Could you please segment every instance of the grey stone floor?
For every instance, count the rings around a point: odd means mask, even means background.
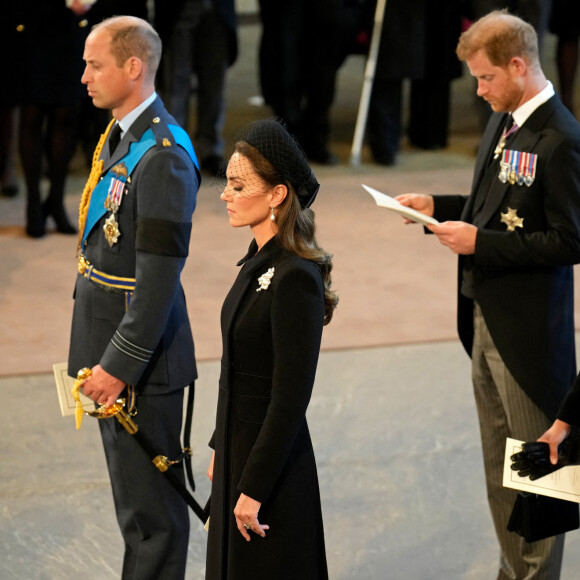
[[[456,341],[441,341],[403,346],[381,346],[357,349],[329,350],[322,353],[309,418],[319,469],[330,575],[333,580],[492,580],[497,574],[497,549],[486,502],[478,431],[469,376],[469,361]],[[78,433],[71,418],[61,418],[51,375],[45,374],[1,376],[2,414],[0,421],[0,580],[107,580],[119,577],[122,549],[114,514],[109,483],[96,424],[88,417]],[[431,162],[443,169],[469,165],[478,140],[477,119],[473,112],[473,82],[465,76],[454,83],[450,143],[444,157],[412,151],[404,141],[399,166],[385,170],[392,179],[404,171],[415,176]],[[260,27],[248,24],[240,29],[240,57],[229,74],[227,139],[245,122],[266,115],[265,109],[248,104],[257,93],[256,46]],[[332,118],[332,147],[341,160],[341,168],[321,171],[323,177],[339,172],[353,173],[348,163],[364,63],[360,57],[351,57],[340,72]],[[201,361],[197,390],[193,439],[200,501],[210,493],[205,473],[210,454],[206,445],[214,419],[218,364],[215,359]],[[205,532],[193,517],[187,579],[196,580],[204,577]],[[568,534],[562,580],[580,579],[580,534],[576,531]],[[14,244],[11,220],[1,255],[7,259]],[[549,73],[553,73],[553,39],[548,39],[546,59]],[[360,172],[374,171],[365,148]],[[0,354],[4,366],[10,350],[8,340]],[[27,330],[19,326],[9,329],[8,336]],[[3,204],[0,213],[5,222],[8,204]],[[5,268],[2,287],[9,285]],[[86,168],[72,168],[81,174]]]
[[[308,414],[319,468],[330,575],[333,580],[460,580],[494,579],[498,553],[486,504],[477,425],[469,378],[469,362],[457,341],[409,346],[322,352],[315,389]],[[115,521],[108,479],[95,420],[86,417],[80,432],[75,431],[73,419],[60,417],[51,375],[38,375],[0,379],[3,406],[0,453],[0,573],[2,580],[106,580],[119,577],[122,554],[121,540]],[[204,474],[210,454],[206,444],[213,426],[219,363],[202,361],[196,391],[193,440],[200,501],[206,498],[210,490]],[[205,531],[193,516],[187,577],[191,580],[204,578]],[[577,580],[580,575],[580,536],[577,530],[568,535],[562,580]]]

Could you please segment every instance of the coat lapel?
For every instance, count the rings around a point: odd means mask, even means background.
[[[481,212],[477,217],[477,225],[485,226],[497,212],[502,204],[511,185],[507,183],[503,183],[498,179],[499,171],[499,164],[497,160],[493,165],[493,173],[489,187],[481,187],[483,178],[485,174],[485,164],[479,168],[481,173],[478,177],[476,194],[473,208],[468,215],[475,215],[481,207]],[[518,151],[533,152],[542,136],[542,131],[553,111],[556,103],[553,97],[538,108],[514,134],[507,148]]]
[[[481,208],[485,201],[486,192],[483,192],[481,186],[486,173],[489,168],[488,164],[489,158],[495,148],[498,141],[505,122],[506,114],[494,114],[491,118],[487,126],[481,141],[474,169],[474,177],[472,185],[472,193],[467,202],[462,215],[462,220],[471,222],[473,217]]]
[[[506,122],[507,114],[494,114],[490,120],[487,128],[482,138],[474,170],[474,187],[476,188],[481,181],[487,169],[489,160],[493,153],[499,140]]]
[[[161,101],[158,96],[149,107],[135,120],[121,140],[114,154],[109,158],[104,160],[103,175],[113,166],[129,152],[129,148],[132,143],[139,142],[144,133],[149,127],[153,119],[157,116],[162,116],[164,112],[162,106]]]
[[[278,252],[279,248],[276,238],[272,238],[259,252],[252,255],[256,249],[255,239],[252,242],[248,254],[237,265],[243,264],[231,292],[235,300],[230,303],[227,312],[224,312],[224,317],[222,321],[222,325],[225,332],[224,336],[229,336],[229,331],[235,318],[246,295],[249,291],[250,295],[245,304],[244,310],[249,309],[260,296],[260,292],[257,292],[258,285],[256,281],[256,272],[261,268],[266,268],[260,274],[265,272],[269,263]],[[256,288],[251,288],[254,283]]]

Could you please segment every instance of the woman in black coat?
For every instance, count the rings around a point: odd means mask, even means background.
[[[211,442],[214,452],[208,474],[212,481],[206,579],[326,579],[327,573],[321,507],[314,454],[305,416],[314,382],[323,325],[329,322],[338,299],[330,287],[331,256],[318,247],[314,235],[314,215],[309,208],[320,187],[297,143],[276,119],[254,122],[236,146],[227,168],[227,184],[222,194],[232,227],[250,226],[254,238],[245,257],[239,263],[241,270],[222,307],[223,352],[215,433]]]

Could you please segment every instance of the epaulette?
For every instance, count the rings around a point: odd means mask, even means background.
[[[150,122],[149,126],[152,131],[156,141],[156,148],[159,149],[175,146],[175,139],[167,123],[161,122],[160,117],[154,117]]]
[[[171,147],[179,146],[183,148],[190,158],[195,166],[199,179],[200,175],[199,164],[190,138],[186,131],[178,125],[164,122],[158,117],[154,117],[149,124],[149,129],[144,133],[144,137],[151,133],[155,141],[156,150],[165,149]]]

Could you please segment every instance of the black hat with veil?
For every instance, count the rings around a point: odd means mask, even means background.
[[[312,170],[304,153],[295,138],[289,133],[281,119],[277,118],[271,118],[254,122],[243,128],[237,136],[237,141],[244,141],[259,151],[274,167],[285,183],[289,184],[294,188],[302,208],[310,207],[316,197],[320,186]]]

